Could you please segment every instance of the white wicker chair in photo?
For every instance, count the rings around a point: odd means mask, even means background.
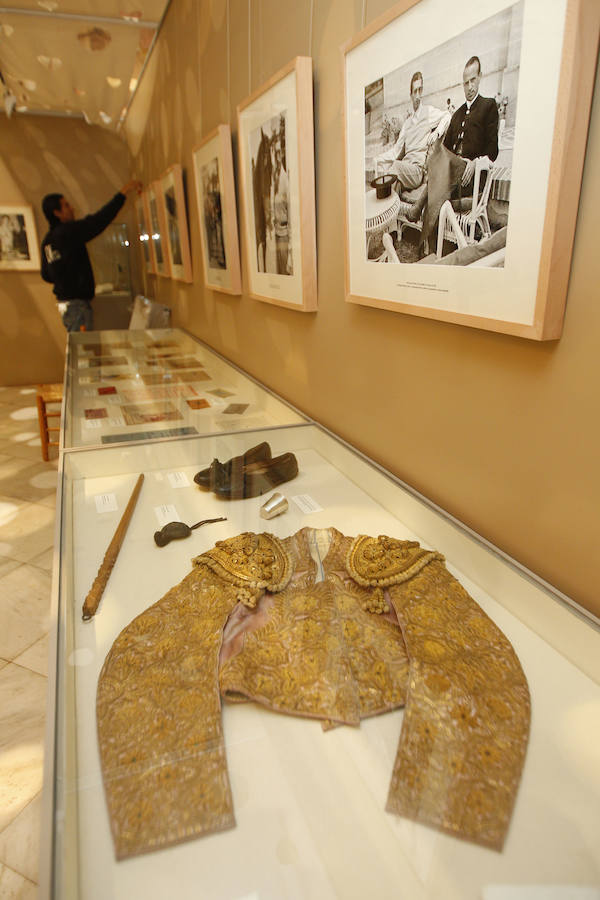
[[[449,199],[445,201],[440,210],[436,256],[441,259],[444,241],[450,241],[456,244],[459,249],[480,240],[491,236],[491,231],[489,223],[487,209],[493,178],[493,165],[486,159],[476,159],[473,188],[472,208],[467,212],[455,212]],[[485,184],[480,195],[479,188],[483,171],[487,172]],[[480,235],[476,237],[476,229],[479,225]]]

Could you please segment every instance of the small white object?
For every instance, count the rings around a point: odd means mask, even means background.
[[[113,493],[106,493],[104,494],[95,495],[94,499],[95,501],[97,511],[99,514],[109,512],[113,512],[118,510],[116,495]]]
[[[180,488],[189,487],[190,483],[187,475],[183,472],[170,472],[167,477],[172,488]]]
[[[284,495],[276,491],[261,507],[260,510],[260,516],[266,519],[270,519],[282,514],[288,510],[288,502]]]
[[[309,494],[302,494],[300,495],[296,495],[291,498],[300,510],[302,513],[307,514],[323,511],[323,507],[318,504]]]
[[[172,521],[180,521],[180,517],[175,506],[171,504],[165,504],[153,508],[159,525],[161,528]]]

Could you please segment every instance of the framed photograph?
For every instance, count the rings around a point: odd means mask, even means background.
[[[593,0],[504,0],[456,1],[448,18],[446,0],[403,0],[343,47],[345,176],[346,292],[347,301],[540,340],[560,338],[562,327],[591,102],[600,19],[600,6]]]
[[[159,181],[149,185],[145,194],[149,212],[149,223],[151,231],[151,243],[152,247],[151,254],[154,259],[154,272],[163,277],[169,277],[170,273],[169,259],[165,245],[166,224],[164,210],[161,198],[162,189]]]
[[[303,311],[315,311],[317,303],[313,112],[312,87],[312,60],[308,57],[297,57],[237,107],[241,182],[240,199],[242,209],[246,267],[249,293],[260,300]]]
[[[206,287],[232,294],[241,294],[241,279],[236,207],[230,126],[222,124],[202,141],[193,153],[193,160]]]
[[[34,217],[32,208],[27,205],[0,205],[0,270],[15,270],[40,269],[40,257]]]
[[[155,273],[155,265],[149,226],[149,218],[146,207],[146,196],[145,193],[136,198],[135,204],[136,214],[136,220],[138,240],[140,244],[143,262],[146,271],[150,273]]]
[[[188,282],[192,282],[192,268],[182,170],[180,164],[175,164],[161,177],[162,202],[165,219],[165,230],[167,237],[166,241],[172,279]]]

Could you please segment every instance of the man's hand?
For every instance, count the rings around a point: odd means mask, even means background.
[[[123,186],[119,191],[126,196],[133,192],[139,195],[142,193],[142,182],[138,180],[134,179]]]
[[[475,160],[466,160],[466,165],[462,176],[461,183],[462,186],[467,186],[472,180],[474,176],[475,168]]]
[[[438,133],[438,129],[434,129],[434,130],[430,132],[427,138],[427,146],[430,147],[434,144],[436,140],[440,138],[442,135]]]

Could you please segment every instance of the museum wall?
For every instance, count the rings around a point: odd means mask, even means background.
[[[56,117],[15,115],[9,119],[4,114],[0,118],[0,199],[5,204],[28,204],[33,207],[39,243],[47,230],[47,222],[40,208],[42,197],[49,192],[63,192],[72,202],[78,216],[93,212],[102,205],[128,180],[129,160],[127,148],[122,138],[100,127],[87,125],[83,120]],[[66,341],[66,333],[59,316],[51,285],[42,281],[38,271],[1,271],[0,276],[0,385],[15,385],[62,381]],[[116,221],[129,221],[130,210],[123,209]]]
[[[188,206],[195,283],[188,285],[148,276],[146,291],[172,308],[174,324],[189,330],[357,447],[578,602],[599,615],[600,555],[597,551],[599,488],[598,348],[600,344],[600,255],[598,251],[600,183],[600,90],[596,83],[563,336],[559,341],[543,343],[345,303],[344,266],[342,115],[343,86],[340,47],[391,4],[383,0],[217,0],[201,3],[173,0],[145,77],[127,122],[133,169],[147,184],[174,162],[181,162],[188,176]],[[236,140],[236,105],[297,54],[313,56],[314,76],[319,312],[307,314],[274,307],[244,295],[232,298],[204,289],[191,154],[196,144],[221,122],[230,123]]]

